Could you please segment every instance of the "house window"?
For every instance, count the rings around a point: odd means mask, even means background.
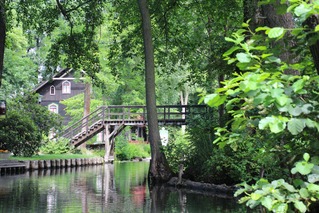
[[[50,111],[54,113],[58,113],[58,105],[56,104],[51,104],[48,106],[49,110]]]
[[[50,89],[50,95],[55,95],[55,86],[51,86]]]
[[[62,84],[62,94],[70,94],[71,92],[71,83],[68,81],[64,81]]]

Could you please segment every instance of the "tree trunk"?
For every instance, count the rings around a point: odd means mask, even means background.
[[[288,29],[292,29],[295,27],[295,23],[293,19],[293,15],[290,13],[281,14],[277,14],[276,7],[280,4],[279,0],[274,4],[270,4],[264,5],[262,7],[262,11],[264,18],[265,16],[264,25],[265,25],[269,27],[282,27]],[[278,45],[282,48],[282,52],[279,56],[281,60],[286,62],[289,63],[293,63],[296,57],[295,55],[291,53],[290,49],[294,46],[296,45],[296,44],[295,40],[291,38],[291,36],[290,32],[287,32],[285,36],[286,38],[287,43],[282,39],[277,42],[274,43],[274,45]],[[288,70],[290,71],[286,71],[287,74],[299,74],[292,70]]]
[[[83,117],[85,117],[89,115],[90,113],[90,107],[91,91],[91,87],[90,83],[87,82],[85,85],[84,98],[84,110]],[[83,120],[83,124],[86,123],[86,124],[87,125],[83,125],[82,124],[83,128],[87,129],[88,127],[89,126],[85,126],[88,125],[87,121],[89,120],[87,119],[85,120]],[[86,148],[86,143],[82,143],[84,144],[81,144],[80,148]]]
[[[6,1],[4,0],[0,0],[0,86],[1,88],[1,83],[2,79],[4,66],[3,67],[4,59],[5,41],[6,37],[6,12],[5,5]]]
[[[260,27],[260,23],[262,16],[261,18],[260,9],[258,6],[258,1],[260,0],[244,0],[243,7],[244,5],[244,22],[247,22],[249,19],[249,24],[252,31],[254,31],[259,25]]]
[[[157,182],[164,182],[169,180],[172,174],[171,170],[170,170],[165,156],[161,150],[161,146],[157,114],[155,92],[155,77],[154,58],[154,54],[152,40],[151,27],[151,23],[147,0],[138,0],[138,3],[141,15],[142,21],[142,28],[144,45],[145,63],[145,77],[146,99],[147,117],[149,132],[149,140],[151,148],[151,159],[149,173],[149,177],[151,185]]]
[[[314,63],[318,76],[319,74],[319,41],[316,37],[315,40],[316,41],[311,41],[313,36],[317,36],[317,32],[316,34],[308,35],[307,38],[310,42],[310,50]],[[304,26],[309,28],[310,30],[314,30],[315,28],[319,23],[319,16],[317,15],[313,15],[306,19],[306,20],[303,24]]]
[[[260,7],[258,7],[258,0],[244,0],[244,17],[245,21],[250,20],[250,26],[253,31],[259,26],[278,27],[282,27],[288,29],[293,29],[295,25],[292,13],[278,14],[276,9],[280,4],[280,0],[277,0],[275,3],[263,5]],[[287,63],[293,63],[298,58],[289,50],[296,45],[295,41],[291,36],[289,32],[285,36],[286,42],[282,39],[278,41],[273,43],[273,46],[280,46],[282,50],[279,58]],[[294,74],[298,75],[299,73],[294,70],[286,70],[285,73],[288,74]]]

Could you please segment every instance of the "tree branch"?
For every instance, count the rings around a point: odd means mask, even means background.
[[[59,10],[60,10],[62,14],[65,18],[70,24],[71,28],[71,32],[72,32],[73,26],[73,24],[70,18],[69,13],[69,12],[64,9],[59,0],[56,0],[57,6]]]
[[[89,0],[87,1],[82,3],[77,6],[66,11],[66,13],[69,13],[76,10],[86,4],[90,3],[92,1],[96,1],[94,0]]]

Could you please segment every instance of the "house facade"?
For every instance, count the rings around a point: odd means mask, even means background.
[[[66,115],[66,111],[65,110],[66,106],[60,103],[61,101],[72,97],[79,94],[84,93],[85,88],[85,84],[79,80],[76,80],[74,76],[74,70],[67,68],[68,69],[63,69],[52,77],[50,80],[41,83],[33,90],[40,95],[39,103],[45,107],[52,112],[57,113],[64,117],[63,125],[67,125],[70,121],[70,117]]]

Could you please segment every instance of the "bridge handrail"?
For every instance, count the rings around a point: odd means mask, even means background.
[[[68,138],[72,138],[75,135],[74,132],[77,132],[85,127],[87,132],[90,125],[87,124],[91,123],[92,124],[98,121],[100,119],[96,119],[99,118],[102,120],[104,120],[105,113],[104,115],[105,110],[105,106],[101,106],[91,113],[73,124],[63,131],[62,137]],[[99,116],[100,115],[102,116]]]
[[[62,137],[68,138],[70,139],[81,132],[88,131],[90,126],[100,121],[104,124],[105,119],[109,121],[115,120],[124,122],[131,120],[141,120],[144,124],[147,120],[146,106],[142,105],[111,105],[107,106],[102,106],[98,108],[94,111],[85,117],[76,122],[63,131]],[[191,114],[191,109],[200,108],[207,108],[207,105],[158,105],[157,108],[158,118],[159,120],[176,119],[186,119],[186,115]],[[118,112],[113,111],[118,109],[122,109]],[[138,110],[135,112],[133,111]]]

